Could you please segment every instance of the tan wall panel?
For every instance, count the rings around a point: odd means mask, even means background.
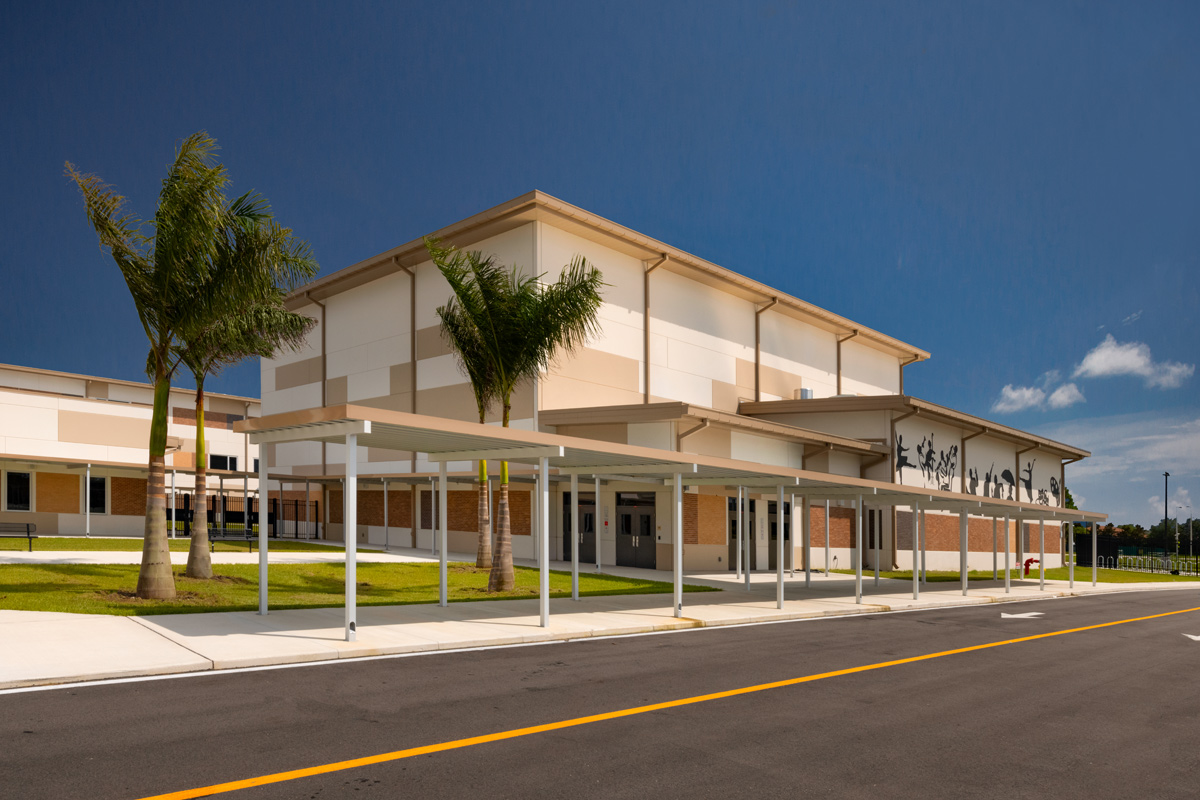
[[[150,428],[150,420],[61,410],[58,413],[59,441],[138,448],[146,448],[149,442]]]
[[[319,383],[322,378],[322,360],[319,356],[275,367],[275,390],[279,391],[311,383]]]
[[[411,394],[404,394],[400,395],[391,395],[361,400],[354,401],[353,405],[358,405],[389,410],[407,412],[411,412]]]
[[[416,405],[417,413],[446,418],[474,422],[478,422],[478,412],[473,393],[467,384],[457,384],[457,385],[420,390],[416,394]],[[499,418],[498,410],[495,417]]]
[[[802,381],[801,377],[767,365],[760,365],[760,390],[764,393],[776,395],[786,399],[793,399],[794,390],[800,389]]]
[[[731,458],[731,430],[711,427],[682,439],[682,451],[690,453],[727,458]]]
[[[326,401],[327,405],[338,405],[347,403],[348,389],[348,382],[347,377],[343,376],[342,377],[334,378],[327,381],[326,396]]]
[[[543,380],[539,386],[540,393],[539,400],[541,409],[554,409],[634,404],[642,402],[644,396],[638,391],[619,388],[600,383],[586,381],[559,375],[554,375]]]
[[[555,430],[559,435],[572,436],[599,441],[621,444],[628,444],[628,424],[599,424],[597,425],[577,425],[557,426]]]
[[[36,511],[50,513],[80,514],[81,476],[77,474],[39,472],[36,476]]]
[[[408,451],[391,450],[380,448],[368,448],[368,456],[367,461],[378,463],[382,462],[405,461],[412,458],[412,453]]]
[[[743,389],[750,389],[752,397],[752,391],[754,386],[755,366],[753,361],[738,358],[736,364],[736,377],[737,385]]]
[[[584,347],[556,360],[549,374],[551,379],[555,376],[562,376],[636,392],[639,386],[641,363],[636,360]]]
[[[442,335],[439,325],[416,330],[415,345],[417,360],[421,360],[446,355],[452,352],[449,344]]]
[[[411,392],[413,388],[412,379],[412,366],[408,363],[401,364],[390,366],[390,393],[393,395],[406,395]]]

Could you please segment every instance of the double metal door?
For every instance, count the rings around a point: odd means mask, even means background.
[[[747,544],[743,541],[739,542],[739,523],[736,498],[730,498],[728,502],[728,520],[729,530],[728,553],[728,570],[733,571],[737,569],[738,559],[738,549],[740,544],[742,550],[741,557],[744,569],[746,557],[745,549]],[[751,571],[757,569],[757,543],[754,538],[757,530],[756,505],[755,500],[748,500],[746,509],[747,525],[746,532],[750,539],[749,544],[749,567]]]
[[[573,546],[577,541],[579,545],[579,560],[583,563],[596,563],[596,538],[594,497],[588,497],[581,493],[579,502],[580,530],[578,535],[572,537],[572,520],[571,507],[569,495],[565,493],[563,527],[564,534],[563,543],[563,558],[569,562],[572,558],[572,552]]]
[[[616,565],[652,569],[656,567],[656,558],[655,515],[653,509],[635,508],[619,508],[617,517]]]

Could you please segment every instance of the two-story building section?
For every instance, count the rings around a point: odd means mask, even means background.
[[[582,255],[605,275],[599,334],[522,389],[514,401],[512,426],[591,439],[945,490],[972,496],[1025,501],[1024,528],[1014,518],[1006,534],[1013,553],[1029,552],[1038,508],[1064,506],[1065,466],[1088,452],[905,395],[904,370],[930,355],[919,348],[539,192],[532,192],[430,234],[449,244],[494,255],[503,263],[553,281],[574,256]],[[436,309],[450,298],[450,288],[429,258],[422,237],[315,281],[290,295],[289,306],[318,322],[302,350],[262,362],[263,415],[348,404],[477,422],[473,393],[440,331]],[[605,480],[599,495],[582,491],[585,560],[668,569],[671,549],[670,490],[662,481]],[[430,547],[434,528],[430,477],[438,469],[419,453],[358,448],[358,541]],[[722,570],[736,567],[737,487],[693,485],[684,497],[684,566],[690,570]],[[316,442],[290,442],[264,446],[271,473],[325,482],[328,536],[341,537],[343,446]],[[914,530],[911,508],[882,506],[863,509],[865,566],[909,568]],[[775,536],[784,535],[789,567],[801,557],[785,509],[781,526],[775,494],[749,495],[750,568],[775,569]],[[813,560],[851,566],[854,510],[838,499],[812,506]],[[477,512],[472,464],[457,464],[448,508],[451,550],[473,553]],[[958,567],[959,518],[932,512],[925,517],[929,568]],[[1003,521],[981,516],[970,519],[970,565],[985,569],[1004,540]],[[517,483],[513,495],[514,555],[532,558],[530,484]],[[553,556],[568,558],[572,540],[562,535],[568,496],[565,483],[554,483]],[[1061,543],[1057,529],[1047,539],[1048,560],[1056,561]]]

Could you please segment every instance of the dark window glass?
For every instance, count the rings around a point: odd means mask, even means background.
[[[9,471],[7,475],[7,487],[6,508],[11,511],[31,511],[31,473]]]
[[[253,469],[254,473],[258,473],[260,469],[260,462],[258,458],[255,458],[253,462]]]
[[[221,455],[210,454],[209,459],[209,468],[212,469],[237,471],[237,457]]]
[[[228,469],[232,471],[238,471],[238,460],[236,456],[229,456],[228,459]]]
[[[106,478],[102,477],[90,477],[90,488],[89,509],[91,513],[103,514],[107,512],[106,497]]]

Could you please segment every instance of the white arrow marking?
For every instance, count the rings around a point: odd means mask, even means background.
[[[1200,641],[1200,635],[1182,634],[1186,637],[1194,641]]]
[[[1039,617],[1044,615],[1044,612],[1032,612],[1011,614],[1002,612],[1001,617],[1004,618],[1018,618],[1022,619]]]

